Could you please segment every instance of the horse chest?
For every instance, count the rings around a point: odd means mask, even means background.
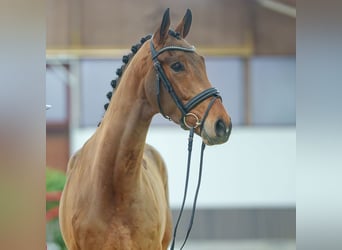
[[[160,249],[166,231],[168,220],[168,205],[163,183],[157,172],[149,169],[145,169],[142,175],[140,185],[135,194],[131,194],[126,197],[122,197],[121,202],[117,203],[113,208],[113,214],[114,214],[109,227],[112,232],[109,234],[113,235],[113,244],[125,244],[120,242],[131,242],[133,245],[131,249]],[[138,244],[137,247],[133,244]]]
[[[128,216],[138,222],[139,228],[145,227],[142,231],[146,231],[150,230],[155,231],[155,230],[160,231],[165,227],[166,215],[168,208],[168,203],[165,194],[164,186],[162,181],[157,172],[152,171],[146,168],[143,172],[140,186],[137,191],[137,192],[130,201],[126,211]]]

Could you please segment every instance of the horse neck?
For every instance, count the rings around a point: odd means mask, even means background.
[[[120,83],[115,93],[112,98],[101,124],[97,132],[97,136],[99,144],[97,152],[99,161],[99,165],[106,169],[103,173],[111,173],[113,180],[114,189],[121,189],[124,193],[130,189],[135,187],[141,171],[141,165],[147,132],[152,119],[153,113],[145,94],[144,84],[146,76],[146,71],[142,68],[147,65],[143,63],[135,63],[132,61],[127,68],[122,76]]]

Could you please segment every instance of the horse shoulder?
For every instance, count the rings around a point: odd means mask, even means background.
[[[165,184],[167,188],[167,180],[168,178],[166,165],[162,157],[158,151],[152,146],[148,144],[146,144],[145,147],[145,154],[148,154],[146,155],[151,156],[151,160],[153,160],[162,179],[165,187]]]
[[[151,160],[155,162],[156,167],[159,174],[163,183],[164,192],[166,200],[166,206],[167,208],[165,212],[166,212],[166,222],[164,234],[162,240],[162,249],[167,249],[167,245],[168,246],[171,239],[172,231],[172,217],[170,208],[169,203],[169,198],[168,181],[168,177],[166,165],[162,157],[158,151],[155,148],[148,144],[146,144],[145,147],[145,155],[150,156]]]
[[[81,149],[77,151],[71,156],[71,158],[69,160],[67,167],[67,173],[71,171],[74,167],[76,164],[78,158],[80,154]]]

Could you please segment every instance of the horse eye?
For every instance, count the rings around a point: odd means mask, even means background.
[[[179,72],[184,70],[184,65],[182,63],[178,62],[177,62],[173,64],[172,63],[171,68],[174,70],[172,71]]]

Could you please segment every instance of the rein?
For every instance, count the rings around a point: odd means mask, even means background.
[[[153,36],[150,41],[150,46],[154,68],[155,68],[157,76],[156,84],[157,94],[157,100],[160,112],[166,119],[171,120],[171,118],[164,113],[160,102],[160,91],[161,81],[182,114],[180,121],[181,127],[190,129],[188,143],[188,153],[187,168],[185,186],[182,204],[174,230],[173,237],[170,250],[174,250],[178,226],[183,213],[184,208],[187,196],[189,178],[190,172],[192,148],[193,142],[194,130],[200,125],[200,135],[208,114],[213,104],[217,98],[221,99],[219,92],[216,88],[209,88],[198,94],[184,105],[175,92],[162,67],[158,59],[158,57],[162,52],[175,50],[187,52],[195,52],[195,46],[188,47],[172,46],[168,46],[156,51],[153,44]],[[202,142],[198,180],[195,195],[193,202],[191,216],[185,238],[180,248],[182,250],[190,234],[192,227],[195,214],[198,196],[201,182],[203,163],[203,158],[205,146],[204,142]],[[195,107],[209,97],[212,97],[203,117],[202,121],[193,113],[189,112]],[[193,117],[197,120],[194,126],[189,125],[185,119],[190,116]]]
[[[184,192],[183,199],[179,215],[174,229],[173,238],[170,250],[174,250],[177,231],[180,220],[183,212],[186,199],[187,195],[188,186],[190,171],[192,149],[194,132],[194,128],[193,126],[190,130],[188,144],[188,154],[187,171],[186,175],[185,188]],[[199,192],[201,181],[203,165],[203,159],[205,147],[205,143],[203,141],[201,147],[200,161],[198,177],[197,185],[194,199],[192,209],[191,216],[186,235],[184,240],[181,246],[180,250],[184,247],[189,236],[191,231],[196,210],[197,200]],[[214,97],[210,102],[204,115],[202,124],[201,125],[200,130],[202,130],[203,125],[211,107],[216,99],[216,97]]]

